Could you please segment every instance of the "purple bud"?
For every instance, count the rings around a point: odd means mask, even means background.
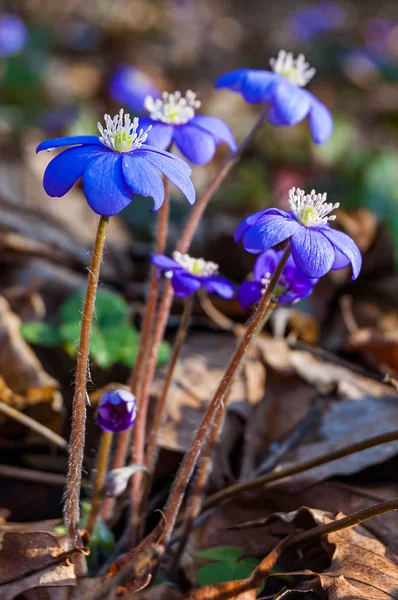
[[[136,417],[136,400],[134,395],[128,391],[123,389],[115,389],[105,392],[100,398],[97,410],[96,419],[97,423],[103,430],[111,432],[121,432],[127,429],[134,424]]]

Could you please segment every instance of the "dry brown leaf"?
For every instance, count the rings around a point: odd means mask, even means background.
[[[67,586],[75,585],[75,577],[74,568],[68,558],[68,554],[63,551],[57,538],[46,532],[9,532],[4,535],[0,552],[0,599],[5,600],[11,600],[21,593],[32,588]]]
[[[398,329],[385,331],[385,332],[375,328],[368,328],[364,329],[360,329],[356,332],[352,333],[347,343],[347,350],[365,353],[376,359],[376,361],[398,372]]]
[[[166,449],[183,452],[189,447],[195,432],[213,395],[236,346],[235,337],[221,333],[211,333],[207,332],[204,334],[196,333],[190,336],[182,349],[181,358],[177,364],[172,387],[169,394],[166,418],[160,433],[160,445]],[[248,414],[247,390],[245,377],[242,372],[237,378],[232,388],[228,404],[230,410],[245,418]],[[260,397],[264,389],[264,368],[251,368],[251,389],[256,388],[257,392],[256,398]],[[164,378],[158,376],[151,391],[155,394],[160,393]]]

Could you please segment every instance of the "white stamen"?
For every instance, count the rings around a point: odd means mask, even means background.
[[[280,50],[277,59],[273,58],[270,59],[270,63],[272,68],[275,73],[285,76],[289,81],[302,87],[306,86],[317,71],[309,65],[305,60],[305,55],[299,54],[296,60],[293,57],[293,53],[288,53],[284,50]]]
[[[124,110],[120,109],[119,114],[112,118],[108,114],[104,114],[105,128],[99,123],[97,123],[98,128],[101,135],[99,141],[112,150],[119,152],[130,152],[141,147],[146,140],[149,132],[152,127],[150,125],[146,130],[142,129],[138,132],[139,120],[136,116],[132,122],[128,113],[124,114]]]
[[[202,258],[194,258],[186,254],[182,254],[176,250],[172,255],[174,260],[190,273],[197,276],[210,276],[218,272],[219,266],[215,263],[210,261],[206,261]]]
[[[146,96],[144,105],[151,119],[165,123],[178,125],[188,123],[195,115],[195,110],[201,106],[201,102],[196,99],[196,95],[192,90],[188,90],[184,98],[178,90],[173,93],[163,92],[162,99],[155,99],[151,96]]]
[[[289,201],[291,209],[294,214],[299,221],[306,226],[310,227],[311,226],[325,224],[329,221],[337,219],[335,215],[330,215],[328,214],[339,207],[339,203],[326,203],[327,194],[317,194],[314,189],[308,194],[299,188],[292,188],[289,192]]]

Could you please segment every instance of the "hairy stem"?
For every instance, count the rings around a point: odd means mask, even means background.
[[[137,403],[138,411],[136,429],[139,425],[142,431],[143,416],[141,412],[141,420],[138,422],[140,412],[138,395],[151,344],[156,308],[159,292],[159,280],[155,266],[152,265],[149,285],[149,289],[144,317],[141,329],[140,341],[137,358],[133,368],[130,383],[130,390],[137,398]],[[167,238],[169,215],[169,187],[168,180],[164,180],[165,190],[165,197],[164,202],[160,210],[157,226],[155,249],[155,253],[162,254],[165,250]],[[133,434],[132,427],[118,435],[112,469],[122,468],[125,465]],[[105,498],[102,509],[102,517],[105,521],[109,520],[113,512],[115,501],[113,498]],[[145,419],[144,427],[147,424]]]
[[[104,248],[108,218],[100,216],[88,277],[82,315],[80,340],[77,358],[74,396],[72,414],[72,427],[69,448],[69,459],[64,509],[64,514],[70,545],[75,546],[79,544],[79,534],[78,525],[80,514],[80,491],[85,438],[85,428],[87,393],[87,378],[88,374],[90,342],[95,301],[100,269]]]
[[[266,109],[264,109],[247,135],[238,146],[237,150],[226,159],[200,198],[195,204],[177,246],[177,250],[182,253],[186,253],[190,245],[201,218],[210,200],[232,168],[239,160],[242,154],[251,144],[264,122]],[[155,373],[156,365],[160,344],[164,336],[173,300],[173,290],[169,280],[165,285],[157,317],[150,350],[146,364],[145,376],[140,391],[139,403],[146,423],[146,418],[151,384]],[[135,476],[132,487],[132,496],[136,499],[139,492],[139,480]],[[133,530],[137,525],[138,516],[136,511],[132,511],[129,528]],[[138,438],[134,445],[133,454],[137,462],[137,450],[139,455],[143,455],[143,448],[138,449]],[[139,434],[140,442],[142,436]]]
[[[228,487],[210,496],[203,505],[203,509],[205,510],[239,493],[260,487],[266,484],[280,480],[286,477],[302,473],[311,469],[341,458],[347,456],[357,453],[372,447],[398,440],[398,430],[386,433],[354,443],[339,449],[332,451],[311,459],[266,474],[247,481],[241,482]]]
[[[85,528],[89,534],[91,536],[95,526],[101,503],[109,459],[110,452],[112,444],[113,433],[107,431],[103,431],[101,436],[98,454],[95,479],[90,511]]]
[[[241,339],[207,410],[190,448],[187,452],[179,469],[164,512],[165,524],[162,541],[165,545],[169,542],[186,489],[206,440],[211,430],[214,421],[220,408],[224,411],[227,398],[229,392],[247,351],[261,328],[267,313],[268,308],[271,302],[274,290],[284,267],[290,255],[290,243],[285,249],[281,259],[259,304]]]
[[[197,473],[192,493],[189,500],[189,504],[184,517],[182,528],[182,536],[174,560],[174,567],[177,566],[194,525],[195,520],[200,513],[206,488],[207,483],[212,470],[212,461],[213,451],[219,437],[227,407],[227,400],[220,405],[213,423],[198,466]],[[266,310],[259,329],[262,329],[265,324],[268,320],[275,305],[271,302]]]

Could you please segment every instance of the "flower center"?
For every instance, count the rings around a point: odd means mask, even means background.
[[[288,53],[284,50],[280,50],[277,59],[273,58],[270,59],[270,63],[272,68],[275,73],[282,75],[287,78],[290,82],[302,87],[306,86],[315,73],[315,69],[310,67],[310,65],[305,61],[305,57],[302,53],[298,55],[297,59],[293,59],[293,53]]]
[[[196,99],[196,95],[193,91],[188,90],[183,98],[180,91],[176,91],[173,93],[163,92],[162,99],[154,99],[151,95],[145,98],[144,106],[149,113],[151,119],[165,123],[177,125],[184,124],[191,120],[195,115],[195,110],[201,106],[201,102]]]
[[[314,189],[308,194],[299,188],[292,188],[289,193],[289,201],[291,209],[299,222],[308,227],[316,225],[326,224],[329,221],[337,219],[335,215],[330,215],[328,214],[339,207],[339,203],[326,203],[327,194],[317,194]]]
[[[219,267],[216,263],[210,261],[206,261],[202,258],[194,258],[186,254],[182,254],[176,250],[172,255],[174,260],[190,273],[196,276],[202,277],[206,276],[210,276],[214,274],[218,271]]]
[[[124,114],[124,110],[120,109],[119,114],[111,118],[109,114],[104,114],[105,128],[99,123],[97,123],[98,128],[101,135],[99,141],[112,150],[119,152],[130,152],[141,147],[148,137],[148,133],[152,126],[150,126],[144,131],[142,128],[138,133],[139,120],[136,116],[132,122],[128,113]]]

